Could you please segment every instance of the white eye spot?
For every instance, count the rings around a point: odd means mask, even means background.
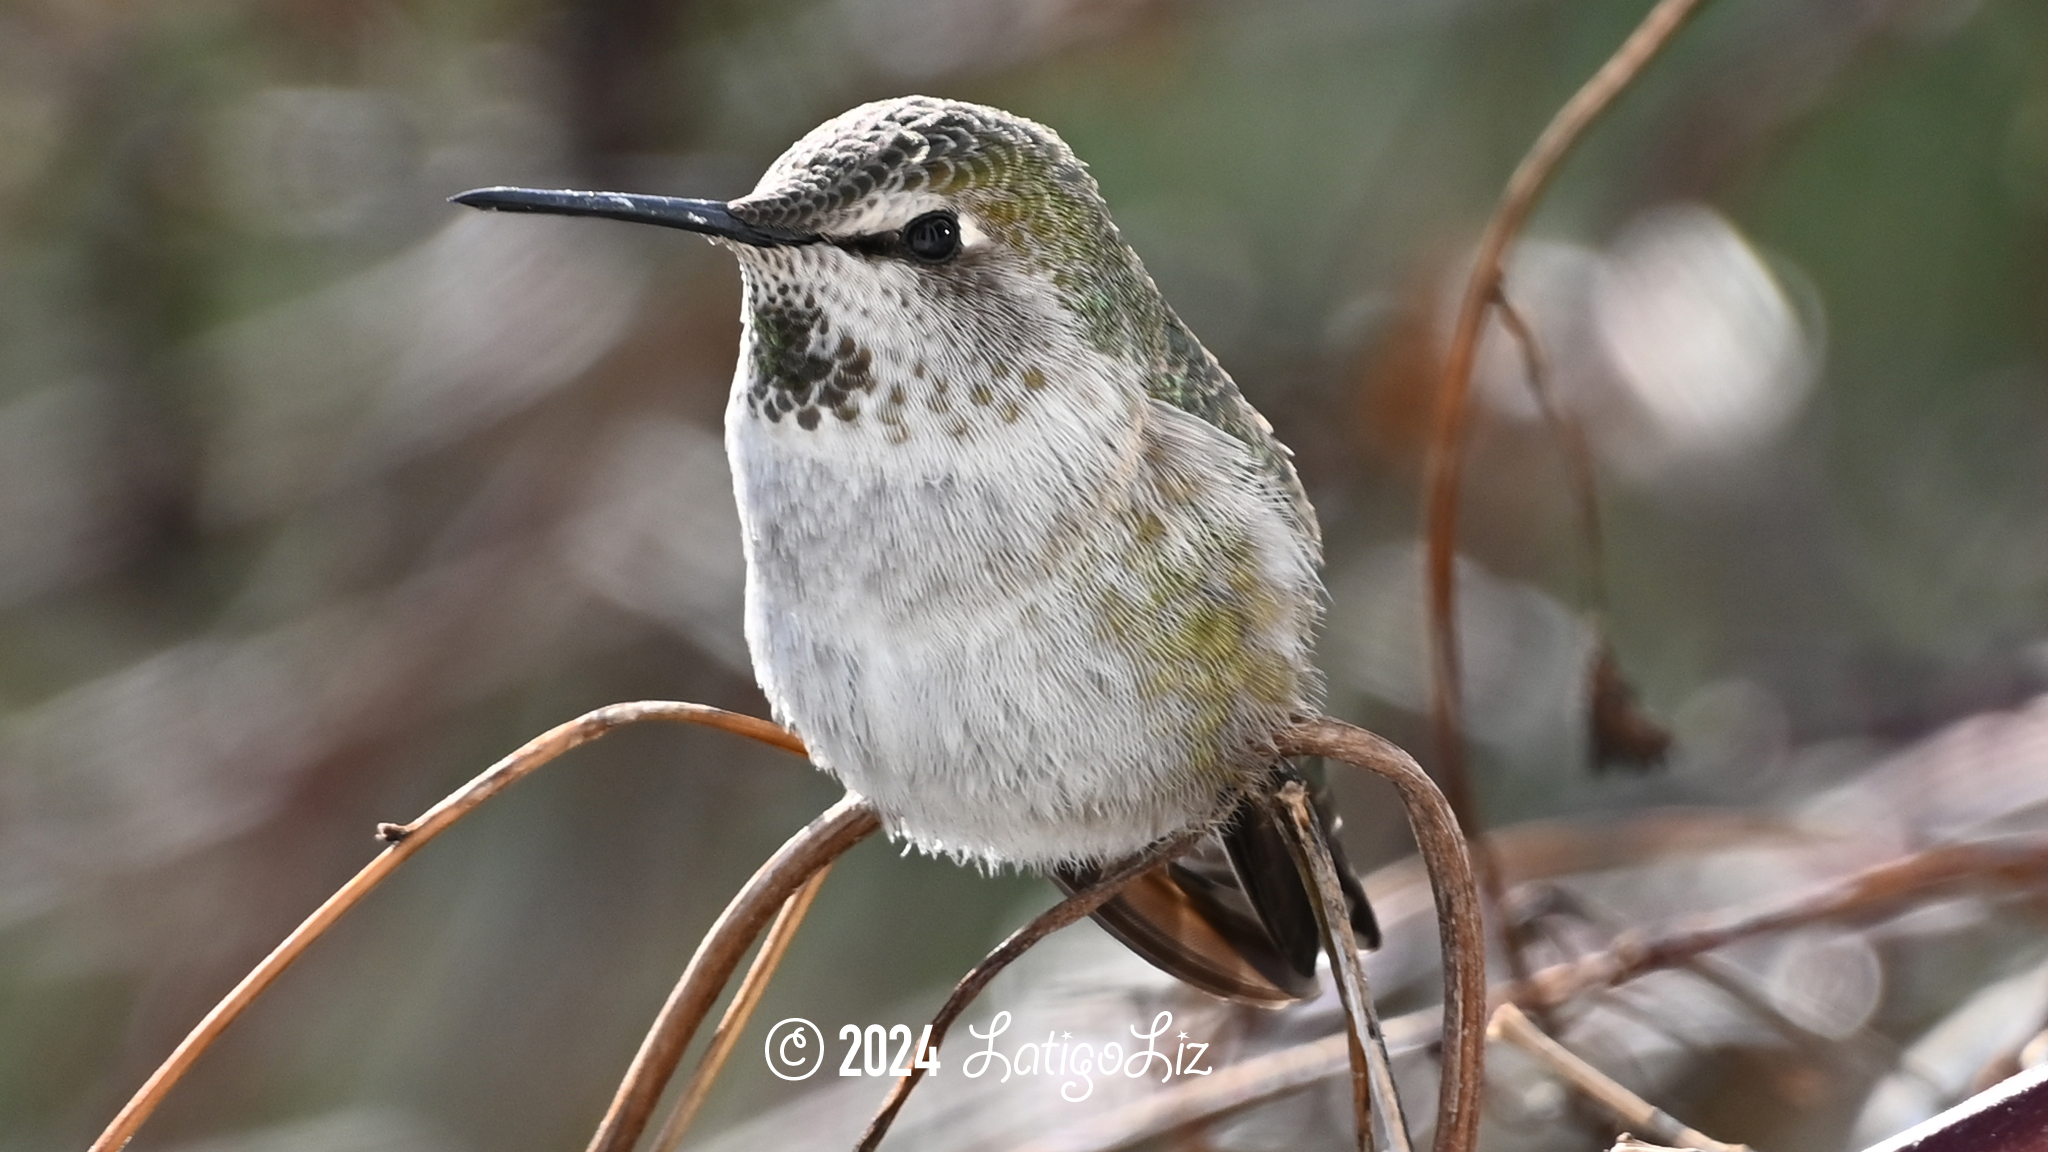
[[[898,194],[869,201],[844,218],[829,225],[827,231],[829,235],[846,237],[869,236],[900,230],[919,217],[931,212],[942,210],[952,212],[957,216],[962,251],[973,250],[991,241],[994,237],[969,214],[964,212],[945,198],[934,194]]]
[[[912,220],[928,212],[950,207],[944,198],[933,194],[903,194],[899,193],[870,200],[839,221],[827,224],[827,231],[833,236],[850,236],[873,235],[899,230]]]

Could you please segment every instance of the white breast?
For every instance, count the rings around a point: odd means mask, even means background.
[[[1190,823],[1216,818],[1237,773],[1249,774],[1270,761],[1256,751],[1311,692],[1307,649],[1315,608],[1314,550],[1283,519],[1284,497],[1263,480],[1240,444],[1198,420],[1147,400],[1132,368],[1080,346],[1050,347],[1028,367],[1044,375],[1014,409],[969,398],[979,366],[924,349],[922,378],[907,375],[914,355],[881,339],[874,348],[877,384],[856,420],[770,421],[747,405],[749,359],[744,352],[726,422],[748,567],[746,631],[757,674],[778,715],[805,739],[816,762],[875,803],[890,831],[932,851],[1028,865],[1122,856]],[[1156,571],[1130,562],[1134,548],[1178,550],[1183,567],[1219,569],[1227,562],[1202,554],[1228,537],[1253,558],[1246,577],[1280,590],[1281,611],[1252,639],[1291,675],[1285,701],[1191,698],[1106,609],[1158,601]],[[942,412],[931,401],[933,379],[947,379],[952,400]],[[890,424],[877,419],[896,386],[905,391]],[[1143,527],[1145,516],[1173,527],[1162,541]],[[1230,598],[1233,589],[1194,587],[1185,595]],[[1211,669],[1193,667],[1185,680],[1215,679]]]

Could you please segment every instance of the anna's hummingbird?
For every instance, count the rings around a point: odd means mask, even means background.
[[[890,833],[932,853],[1049,871],[1067,887],[1183,828],[1213,828],[1224,851],[1151,872],[1097,917],[1152,962],[1208,991],[1248,1001],[1280,1003],[1313,989],[1317,936],[1311,906],[1276,829],[1248,798],[1281,771],[1275,736],[1314,708],[1320,687],[1310,652],[1321,600],[1319,529],[1284,445],[1172,310],[1110,219],[1094,178],[1051,129],[992,107],[910,96],[864,105],[825,123],[788,148],[747,196],[726,203],[640,195],[491,188],[453,198],[478,208],[610,217],[699,231],[739,257],[745,290],[741,350],[725,421],[747,567],[745,630],[756,673],[777,717],[802,737],[816,763],[872,802]],[[1352,879],[1353,926],[1372,944],[1378,932]]]

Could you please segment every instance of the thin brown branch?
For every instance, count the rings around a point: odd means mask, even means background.
[[[1110,871],[1090,885],[1075,892],[1006,938],[958,982],[930,1024],[930,1047],[937,1048],[950,1027],[994,977],[1047,936],[1090,915],[1140,875],[1161,864],[1178,858],[1197,844],[1208,832],[1199,829],[1186,831],[1162,841]],[[874,1152],[925,1071],[914,1065],[909,1076],[899,1079],[863,1134],[856,1152]]]
[[[1809,924],[1882,911],[1935,889],[1999,875],[2037,885],[2048,878],[2048,839],[2025,838],[1940,846],[1864,870],[1761,905],[1712,914],[1693,923],[1654,934],[1633,934],[1620,937],[1609,949],[1539,971],[1525,983],[1508,987],[1503,998],[1522,1005],[1558,1005],[1589,990],[1619,985],[1651,971],[1684,965],[1701,955],[1747,938]]]
[[[862,797],[850,792],[783,844],[755,873],[705,934],[634,1058],[589,1146],[589,1152],[629,1152],[638,1142],[653,1111],[690,1042],[742,958],[781,908],[812,878],[852,846],[879,829],[880,820]]]
[[[560,755],[626,725],[649,721],[685,722],[721,728],[804,756],[806,752],[798,738],[769,722],[697,704],[659,701],[643,701],[606,706],[548,731],[501,760],[408,824],[379,824],[378,834],[389,846],[317,908],[208,1012],[132,1097],[94,1143],[89,1152],[115,1152],[124,1146],[205,1051],[305,950],[412,855],[476,807]]]
[[[1578,428],[1556,405],[1549,385],[1547,362],[1535,333],[1508,299],[1503,286],[1497,283],[1491,298],[1508,332],[1513,336],[1523,355],[1525,378],[1543,416],[1564,453],[1574,479],[1574,493],[1584,518],[1587,561],[1596,581],[1601,568],[1597,513],[1593,495],[1591,462]],[[1504,873],[1490,840],[1480,833],[1477,799],[1469,794],[1469,780],[1460,755],[1446,762],[1454,766],[1445,776],[1455,782],[1457,791],[1452,798],[1453,808],[1468,831],[1484,906],[1497,926],[1511,978],[1519,982],[1528,978],[1527,933],[1516,918],[1503,912],[1506,902]],[[1597,592],[1596,603],[1604,605],[1604,588],[1597,583],[1589,585],[1589,594]],[[1578,482],[1583,464],[1583,484]]]
[[[1431,882],[1443,955],[1445,1044],[1434,1149],[1438,1152],[1471,1152],[1477,1143],[1487,992],[1483,928],[1467,842],[1442,792],[1405,751],[1368,731],[1324,717],[1300,722],[1279,740],[1282,754],[1319,756],[1340,760],[1387,778],[1398,790]]]
[[[708,1095],[831,869],[829,862],[785,902],[769,929],[737,992],[715,1029],[707,1049],[653,1143],[653,1152],[674,1152]]]
[[[1863,1023],[1846,1037],[1825,1036],[1793,1020],[1771,996],[1756,986],[1756,978],[1723,958],[1703,953],[1678,966],[1723,993],[1787,1042],[1816,1060],[1847,1060],[1873,1077],[1891,1069],[1918,1076],[1896,1043]],[[1546,884],[1546,900],[1560,913],[1576,917],[1612,938],[1625,928],[1620,917],[1595,905],[1584,895]],[[1548,1032],[1556,1032],[1536,1015],[1537,1024]],[[1618,999],[1611,1001],[1617,1008],[1626,1002]],[[1516,986],[1526,983],[1525,978],[1516,977]],[[1931,1080],[1924,1080],[1931,1087],[1940,1092]]]
[[[1604,621],[1609,606],[1605,580],[1604,537],[1600,520],[1597,475],[1584,430],[1575,416],[1559,403],[1550,379],[1549,362],[1531,325],[1506,295],[1505,285],[1496,283],[1493,304],[1506,331],[1513,337],[1522,354],[1525,380],[1537,404],[1541,416],[1563,458],[1571,497],[1580,525],[1583,593],[1594,616]]]
[[[1427,579],[1432,661],[1432,734],[1445,785],[1455,810],[1470,835],[1480,831],[1463,755],[1461,682],[1457,648],[1454,568],[1463,459],[1470,419],[1470,379],[1484,319],[1502,283],[1505,257],[1546,186],[1576,142],[1667,43],[1703,0],[1660,0],[1625,42],[1553,117],[1513,173],[1480,239],[1449,344],[1427,453],[1424,519],[1427,545]]]
[[[1289,781],[1273,799],[1276,819],[1303,880],[1315,899],[1313,907],[1349,1025],[1347,1031],[1357,1144],[1362,1152],[1378,1147],[1398,1152],[1410,1152],[1412,1144],[1394,1082],[1375,1005],[1352,932],[1345,898],[1319,821],[1309,807],[1306,790],[1299,781]],[[1380,1138],[1376,1145],[1372,1138],[1375,1117],[1379,1122]]]
[[[1745,1145],[1729,1145],[1700,1133],[1640,1097],[1542,1032],[1514,1004],[1502,1004],[1495,1012],[1487,1029],[1490,1037],[1506,1040],[1537,1058],[1556,1074],[1608,1109],[1624,1123],[1640,1128],[1659,1140],[1672,1141],[1699,1152],[1751,1152]]]

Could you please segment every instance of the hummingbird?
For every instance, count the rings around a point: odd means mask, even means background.
[[[991,107],[914,95],[862,105],[822,124],[784,151],[749,194],[727,202],[623,193],[486,187],[451,198],[475,208],[613,218],[698,232],[737,256],[744,286],[740,351],[724,424],[746,559],[745,632],[755,672],[777,718],[803,739],[815,763],[871,802],[889,834],[934,855],[1043,872],[1071,891],[1163,838],[1191,828],[1212,832],[1198,852],[1145,874],[1095,915],[1111,933],[1153,964],[1216,996],[1274,1006],[1314,993],[1319,936],[1308,892],[1258,795],[1292,770],[1275,751],[1278,734],[1316,709],[1322,685],[1311,655],[1322,602],[1320,528],[1285,446],[1171,307],[1112,221],[1095,178],[1051,128]],[[1354,875],[1341,865],[1355,935],[1376,947],[1379,931]]]

